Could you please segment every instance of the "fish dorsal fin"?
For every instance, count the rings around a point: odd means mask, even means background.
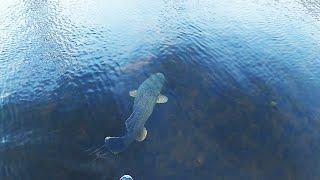
[[[136,136],[136,140],[140,142],[144,140],[145,139],[147,135],[147,131],[145,127],[143,127],[140,131],[137,137]]]
[[[136,97],[137,95],[137,90],[131,90],[130,92],[129,90],[129,95],[132,97]]]
[[[156,103],[166,103],[168,100],[169,99],[165,96],[161,94],[157,97],[157,99]]]

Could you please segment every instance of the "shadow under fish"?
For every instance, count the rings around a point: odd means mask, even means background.
[[[121,137],[105,137],[105,143],[106,147],[114,154],[117,154],[125,150],[134,140],[139,141],[143,141],[147,135],[147,131],[144,125],[152,113],[154,107],[156,103],[166,103],[168,100],[168,98],[160,93],[163,87],[165,80],[165,76],[161,73],[157,73],[152,75],[147,79],[139,86],[138,90],[133,90],[129,92],[129,96],[135,97],[133,108],[133,112],[130,116],[125,122],[126,130],[127,131],[125,135]]]

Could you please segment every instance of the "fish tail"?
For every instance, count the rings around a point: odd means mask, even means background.
[[[128,146],[130,143],[130,141],[128,137],[127,136],[123,136],[121,137],[106,137],[105,140],[105,144],[108,149],[114,154],[117,154],[124,151]]]

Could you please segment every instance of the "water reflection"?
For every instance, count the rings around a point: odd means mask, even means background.
[[[265,2],[248,0],[223,2],[217,1],[130,1],[23,1],[16,0],[4,3],[0,15],[0,152],[0,179],[115,179],[127,173],[139,179],[194,179],[198,178],[221,179],[315,179],[319,178],[319,129],[320,67],[319,58],[320,36],[316,2],[306,1],[277,1]],[[153,72],[163,72],[168,80],[163,93],[171,99],[167,104],[157,107],[147,124],[148,134],[146,141],[132,144],[127,151],[118,156],[98,153],[93,150],[102,145],[105,136],[124,134],[124,121],[131,114],[133,101],[128,95],[128,91],[135,88]]]
[[[318,1],[312,0],[302,0],[300,1],[299,1],[306,9],[308,13],[309,13],[313,16],[318,20],[320,20],[320,3]]]

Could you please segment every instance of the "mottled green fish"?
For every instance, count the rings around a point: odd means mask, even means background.
[[[112,153],[116,154],[121,152],[125,150],[134,140],[141,141],[145,139],[147,135],[147,131],[144,125],[152,113],[154,107],[156,103],[166,103],[169,99],[165,96],[160,94],[162,88],[165,81],[165,76],[161,73],[157,73],[152,75],[147,79],[139,86],[138,90],[133,90],[129,92],[130,96],[135,97],[133,108],[133,112],[130,116],[125,123],[127,132],[124,136],[120,137],[105,137],[105,144],[109,149]]]

